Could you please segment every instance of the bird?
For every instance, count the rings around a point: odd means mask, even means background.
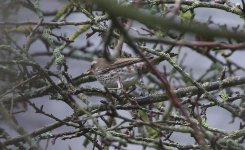
[[[98,58],[91,62],[91,67],[89,70],[101,84],[105,87],[109,89],[118,89],[127,88],[136,84],[144,74],[145,74],[150,71],[149,70],[147,63],[141,58],[135,57],[132,57],[128,58],[117,58],[113,60],[110,61],[105,58]],[[165,60],[161,57],[147,57],[147,59],[152,65],[156,65],[162,61]],[[170,54],[171,57],[176,56],[176,54],[170,53],[171,55]]]

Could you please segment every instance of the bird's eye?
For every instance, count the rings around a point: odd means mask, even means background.
[[[91,69],[93,69],[97,63],[97,61],[93,61],[91,64]]]
[[[91,69],[94,68],[94,64],[91,64]]]

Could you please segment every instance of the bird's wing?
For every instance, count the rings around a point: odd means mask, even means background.
[[[134,64],[139,62],[143,62],[144,61],[140,58],[122,58],[114,60],[114,62],[108,66],[108,67],[101,71],[101,73],[102,73],[112,70],[116,68],[118,68]]]

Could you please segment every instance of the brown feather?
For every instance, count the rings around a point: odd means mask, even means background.
[[[117,58],[113,61],[109,61],[104,58],[99,58],[92,62],[92,64],[94,64],[93,68],[90,69],[96,69],[100,70],[100,73],[104,73],[116,68],[118,68],[130,65],[141,62],[143,62],[145,61],[141,58],[131,57],[133,58]],[[147,57],[147,58],[152,65],[155,65],[159,63],[165,59],[161,57]],[[169,56],[173,57],[177,55],[176,54],[170,53],[171,55]]]

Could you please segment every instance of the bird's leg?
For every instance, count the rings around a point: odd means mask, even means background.
[[[120,77],[118,81],[117,79],[118,90],[119,89],[123,90],[123,85],[121,81],[120,82]]]
[[[108,90],[123,90],[123,85],[121,81],[120,82],[120,78],[119,78],[116,83],[117,83],[117,87],[115,88],[108,88]]]
[[[123,85],[119,77],[119,80],[117,82],[119,89],[121,89],[121,93],[122,91],[121,95],[122,93],[128,101],[129,99],[129,102],[133,105],[139,106],[137,102],[138,101],[136,101],[133,99],[129,97],[128,93],[123,87]]]
[[[147,90],[144,83],[142,78],[140,78],[139,82],[140,86],[142,89],[142,91],[140,95],[143,96],[145,96],[147,92]]]
[[[116,88],[107,88],[111,90],[112,89],[116,90],[120,90],[121,91],[120,96],[121,94],[124,95],[127,100],[129,100],[129,101],[131,104],[139,106],[137,102],[138,101],[136,101],[133,99],[129,97],[128,93],[124,88],[120,78],[118,78],[117,83],[118,87]],[[132,89],[135,90],[135,88]]]
[[[128,91],[127,90],[127,94],[129,94],[135,90],[136,89],[136,85],[134,85],[131,87],[133,88]]]

